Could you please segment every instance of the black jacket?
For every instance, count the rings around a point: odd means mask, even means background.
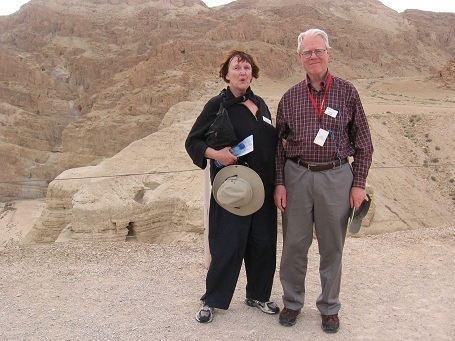
[[[257,172],[265,184],[273,184],[274,180],[275,164],[275,154],[277,139],[275,127],[271,123],[271,117],[269,109],[262,98],[256,95],[249,89],[245,95],[259,107],[256,117],[252,115],[248,108],[241,103],[244,96],[236,99],[228,87],[225,91],[214,97],[209,100],[196,120],[185,142],[185,147],[194,164],[203,169],[207,166],[207,160],[204,156],[205,150],[209,147],[205,141],[204,136],[215,119],[217,113],[221,103],[223,100],[238,140],[233,145],[237,144],[250,135],[253,135],[254,151],[244,156],[239,158],[239,164],[245,164]],[[212,159],[211,164],[211,179],[213,180],[219,168],[215,166]]]

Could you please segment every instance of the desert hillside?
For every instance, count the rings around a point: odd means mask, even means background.
[[[225,52],[232,48],[248,49],[256,55],[262,68],[262,76],[282,85],[300,77],[300,68],[295,62],[295,46],[298,33],[310,27],[321,27],[330,34],[333,49],[331,67],[333,72],[350,79],[426,76],[438,75],[455,53],[455,14],[409,11],[399,14],[375,0],[347,0],[313,2],[298,0],[238,0],[224,6],[209,8],[200,0],[133,0],[128,2],[87,0],[32,0],[14,14],[0,18],[0,162],[3,166],[0,175],[0,200],[44,197],[48,183],[64,170],[81,166],[94,165],[114,155],[132,142],[158,131],[165,115],[172,106],[185,101],[196,101],[213,91],[213,85],[218,86],[216,69]]]
[[[192,123],[206,101],[225,85],[217,77],[217,66],[228,49],[235,48],[247,49],[256,55],[261,67],[261,77],[253,83],[254,91],[265,98],[273,114],[280,97],[287,88],[303,77],[295,54],[297,33],[312,27],[321,27],[330,34],[332,49],[330,69],[333,73],[351,80],[359,89],[372,130],[375,153],[368,184],[375,201],[374,209],[363,234],[453,224],[455,189],[453,137],[455,102],[454,82],[455,14],[409,11],[399,14],[374,0],[322,1],[316,3],[298,0],[240,0],[215,8],[208,8],[201,0],[114,1],[76,0],[32,0],[17,13],[0,19],[0,198],[2,202],[46,197],[46,206],[28,238],[29,242],[53,242],[63,235],[72,240],[124,240],[127,233],[134,231],[138,240],[148,242],[191,241],[201,238],[204,172],[195,168],[184,151],[183,142]]]

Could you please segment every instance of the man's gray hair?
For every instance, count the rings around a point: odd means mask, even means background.
[[[301,33],[298,37],[298,42],[297,53],[299,54],[302,52],[301,49],[302,42],[304,38],[305,37],[309,36],[310,37],[319,36],[322,38],[326,48],[330,50],[330,47],[327,33],[324,31],[320,29],[310,29],[306,31]]]

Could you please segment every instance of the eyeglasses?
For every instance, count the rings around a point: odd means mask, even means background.
[[[326,49],[317,49],[315,50],[309,50],[301,52],[299,55],[306,59],[312,58],[311,57],[313,53],[318,57],[320,57],[328,50]]]

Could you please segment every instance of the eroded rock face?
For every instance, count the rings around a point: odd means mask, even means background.
[[[193,165],[184,148],[184,141],[196,118],[209,98],[220,90],[222,84],[216,84],[208,93],[197,101],[181,102],[170,109],[163,119],[159,131],[134,142],[112,157],[104,160],[95,166],[76,168],[65,171],[49,184],[45,209],[30,233],[25,239],[25,243],[37,243],[74,240],[125,241],[134,240],[151,243],[191,242],[197,240],[200,244],[204,232],[205,187],[205,172]],[[433,95],[437,94],[441,98],[453,97],[453,91],[439,88],[440,84],[428,78],[417,79],[413,78],[381,79],[360,80],[358,90],[363,94],[371,90],[372,95],[363,99],[373,138],[375,149],[373,164],[369,174],[367,192],[374,200],[357,236],[409,229],[442,226],[453,219],[454,210],[452,200],[453,176],[449,167],[443,168],[451,159],[451,146],[445,143],[451,136],[451,131],[442,129],[449,120],[439,120],[431,113],[438,112],[438,117],[450,118],[453,113],[453,102],[435,101]],[[262,95],[274,114],[280,97],[276,92],[282,93],[287,86],[282,85],[270,86],[268,79],[254,84],[254,91]],[[407,89],[402,102],[397,102],[396,88]],[[438,89],[428,95],[427,87]]]
[[[185,57],[178,44],[174,46],[169,40],[178,30],[175,15],[188,16],[179,23],[184,26],[197,11],[208,11],[207,7],[199,1],[132,1],[126,2],[60,1],[31,1],[16,14],[0,19],[0,163],[5,166],[0,173],[0,199],[44,197],[49,182],[66,169],[96,164],[104,158],[112,156],[130,143],[156,131],[165,113],[172,105],[190,97],[195,88],[192,75],[179,70]]]
[[[192,164],[183,147],[186,134],[208,98],[226,85],[218,79],[217,69],[226,52],[232,48],[243,49],[253,52],[261,67],[261,75],[274,89],[285,88],[303,76],[296,59],[296,38],[302,22],[310,22],[327,30],[331,39],[331,71],[345,78],[375,78],[440,74],[442,78],[450,80],[453,70],[452,64],[446,64],[453,51],[453,35],[446,34],[448,17],[422,13],[406,18],[375,1],[323,1],[316,3],[298,0],[240,0],[213,10],[196,0],[113,1],[85,0],[32,0],[17,13],[0,19],[0,200],[46,196],[46,208],[25,242],[50,242],[64,240],[125,240],[129,237],[146,242],[189,241],[200,238],[203,227],[204,173]],[[430,15],[432,21],[428,36],[417,29]],[[268,103],[276,104],[280,95],[274,94]],[[375,206],[381,212],[392,205]],[[378,118],[376,130],[384,129]],[[370,225],[373,218],[368,216],[365,223]],[[404,208],[403,212],[413,214],[412,209]],[[441,37],[446,37],[447,44],[441,44]]]
[[[84,240],[125,241],[129,232],[137,241],[151,243],[188,242],[200,239],[203,228],[203,208],[204,193],[203,189],[204,171],[195,167],[186,153],[183,144],[191,123],[188,119],[197,115],[200,109],[197,103],[177,105],[171,112],[185,111],[187,119],[184,123],[178,123],[179,118],[169,119],[173,124],[131,144],[113,157],[105,160],[96,166],[71,169],[64,172],[51,182],[47,193],[46,206],[41,217],[26,238],[24,243],[41,243],[68,240]]]
[[[439,14],[418,11],[400,15],[376,1],[321,1],[316,4],[309,1],[284,0],[238,1],[210,10],[203,2],[195,0],[114,1],[84,0],[32,0],[14,14],[0,19],[0,165],[0,200],[45,196],[49,182],[66,169],[94,165],[120,151],[132,142],[157,131],[166,112],[176,103],[198,99],[217,78],[217,68],[226,51],[232,48],[248,49],[255,54],[261,67],[261,74],[276,82],[299,77],[301,72],[295,58],[296,36],[303,21],[327,29],[330,35],[332,48],[332,70],[347,78],[362,77],[404,76],[425,73],[437,74],[453,51],[453,33],[447,25],[453,18],[453,14]]]
[[[444,82],[446,86],[452,89],[455,89],[455,84],[454,86],[455,78],[455,58],[451,58],[447,63],[442,70],[437,73],[436,78],[437,78]]]

